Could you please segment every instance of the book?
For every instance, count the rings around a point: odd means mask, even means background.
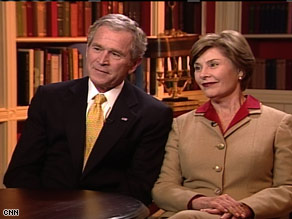
[[[93,23],[98,19],[101,17],[101,2],[92,2],[91,8],[92,10],[92,22],[90,23]]]
[[[46,64],[46,71],[45,73],[46,83],[52,83],[59,82],[63,80],[68,80],[68,78],[64,78],[64,74],[67,74],[66,67],[62,65],[64,65],[67,64],[64,59],[68,57],[65,57],[65,54],[66,55],[64,51],[69,50],[65,47],[46,47],[45,49],[47,57]],[[65,71],[66,71],[66,73],[62,72]]]
[[[26,15],[27,31],[27,35],[28,37],[32,37],[33,35],[33,26],[34,28],[33,22],[34,24],[33,19],[33,9],[32,2],[30,1],[26,1],[27,17]]]
[[[63,36],[67,36],[66,37],[70,36],[70,2],[66,1],[61,2],[63,3]]]
[[[49,51],[48,53],[48,49],[43,50],[45,51],[45,61],[44,59],[45,63],[44,65],[45,67],[44,80],[44,84],[50,84],[51,82],[51,57],[52,55]]]
[[[142,19],[145,18],[150,18],[151,16],[151,2],[149,1],[142,1],[141,3],[140,1],[141,7],[141,15],[140,22],[139,24],[142,30],[149,36],[151,33],[150,28],[151,30],[151,26],[150,23],[151,19]],[[119,6],[121,5],[120,3]]]
[[[252,77],[251,76],[250,88],[255,89],[265,89],[266,85],[266,63],[265,59],[259,58],[257,58],[256,61],[254,71]]]
[[[78,6],[76,2],[70,2],[70,36],[73,37],[77,37],[78,35],[78,17],[81,15],[78,15]]]
[[[33,85],[34,93],[35,93],[37,89],[40,85],[44,85],[44,51],[40,49],[34,49],[34,83],[33,81],[34,87]]]
[[[78,17],[77,30],[77,35],[80,36],[85,36],[84,23],[84,2],[82,1],[77,1],[77,13]]]
[[[84,30],[86,36],[88,32],[88,30],[89,28],[92,23],[92,2],[85,1],[84,4]]]
[[[24,1],[17,1],[16,4],[16,11],[17,35],[19,37],[26,37],[27,35],[27,24],[26,20],[27,14],[27,9],[26,2]]]
[[[62,65],[62,81],[66,81],[70,79],[69,76],[69,52],[67,48],[64,48],[62,51],[62,61],[61,59]]]
[[[283,90],[285,90],[286,84],[285,86],[286,80],[286,60],[284,59],[277,59],[276,62],[276,89]]]
[[[34,80],[34,50],[32,49],[18,49],[17,52],[17,89],[18,87],[17,94],[17,102],[19,106],[24,106],[29,105],[30,101],[34,94],[33,90],[34,84],[33,86]]]
[[[265,88],[268,89],[276,89],[277,80],[276,71],[276,60],[274,59],[267,59],[266,62],[266,84]]]
[[[58,36],[62,36],[60,37],[64,36],[63,24],[64,22],[64,17],[63,13],[64,15],[63,6],[63,2],[58,1],[57,4],[57,22],[58,32]]]
[[[37,1],[33,1],[32,7],[33,9],[33,19],[34,17],[33,30],[34,36],[43,37],[47,36],[47,13],[46,2]]]
[[[47,35],[53,37],[57,37],[58,35],[58,8],[57,3],[56,1],[52,1],[50,2],[46,2],[47,6]]]
[[[108,9],[109,3],[108,1],[102,1],[100,2],[101,6],[101,16],[107,15],[109,12],[109,7]]]
[[[61,54],[55,53],[51,53],[51,57],[50,72],[50,83],[54,83],[62,81],[61,80],[61,69],[62,69],[60,65],[61,63]]]

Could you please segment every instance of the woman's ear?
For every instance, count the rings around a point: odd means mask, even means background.
[[[242,80],[244,76],[244,75],[243,71],[239,71],[238,78],[240,80]]]

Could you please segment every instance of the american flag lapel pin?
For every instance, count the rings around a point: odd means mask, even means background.
[[[128,118],[126,117],[122,117],[121,120],[126,122],[127,120],[128,122]]]

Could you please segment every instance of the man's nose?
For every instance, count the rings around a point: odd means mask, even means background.
[[[101,52],[100,52],[98,60],[100,64],[108,64],[109,62],[109,52],[105,50]]]

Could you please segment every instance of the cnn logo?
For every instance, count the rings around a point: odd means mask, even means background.
[[[3,211],[3,215],[6,216],[19,216],[19,209],[4,209]]]

